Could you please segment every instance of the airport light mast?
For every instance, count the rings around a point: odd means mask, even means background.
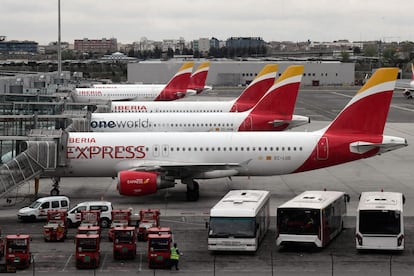
[[[61,22],[60,5],[60,0],[58,0],[58,70],[59,86],[60,84],[61,76],[62,72],[62,68],[61,63],[62,63],[61,56]]]

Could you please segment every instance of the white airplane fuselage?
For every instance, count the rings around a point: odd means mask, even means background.
[[[226,131],[245,131],[254,130],[258,131],[267,130],[282,130],[305,124],[309,122],[309,118],[297,115],[293,115],[292,120],[281,122],[275,125],[271,122],[278,119],[278,115],[268,115],[258,118],[253,116],[249,117],[250,111],[243,112],[211,113],[134,113],[127,114],[123,113],[92,113],[90,127],[92,132],[162,132],[166,131],[173,132],[184,132],[182,131],[195,132]]]
[[[321,138],[325,133],[321,130],[313,132],[261,132],[177,133],[162,132],[156,133],[69,133],[67,148],[67,166],[59,168],[55,173],[60,176],[89,177],[116,177],[118,172],[126,170],[145,170],[149,168],[172,167],[182,167],[188,169],[194,179],[204,179],[222,177],[230,175],[251,176],[263,176],[287,174],[295,172],[306,162],[311,162],[301,168],[300,172],[339,164],[376,155],[382,151],[377,147],[373,147],[363,152],[352,150],[352,144],[360,141],[361,137],[344,136],[337,140],[337,136]],[[374,137],[367,137],[368,142],[382,143],[391,141],[396,148],[406,146],[406,142],[403,138],[379,135]],[[197,174],[195,169],[208,168]],[[334,148],[335,152],[329,152]]]
[[[152,84],[144,84],[142,85],[138,85],[131,88],[76,88],[73,95],[75,101],[79,102],[110,101],[152,101],[156,100],[159,95],[166,85],[162,84],[158,85],[159,84],[150,85]],[[183,96],[185,96],[185,92],[184,90]]]
[[[178,100],[180,101],[161,102],[163,101],[153,102],[140,102],[136,101],[120,102],[111,102],[111,113],[135,113],[139,112],[144,113],[155,113],[159,112],[163,113],[170,112],[168,113],[175,112],[230,112],[231,109],[235,102],[235,100],[227,101],[186,101]]]
[[[290,173],[300,166],[313,150],[317,141],[322,133],[279,133],[250,132],[242,133],[174,133],[153,133],[69,133],[67,156],[69,165],[64,175],[83,176],[116,176],[119,168],[126,169],[140,166],[138,164],[154,161],[161,166],[164,162],[195,163],[240,163],[250,160],[245,168],[241,168],[240,175],[274,175]],[[271,156],[271,160],[267,160],[267,156]]]

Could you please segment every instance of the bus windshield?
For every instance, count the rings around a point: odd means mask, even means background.
[[[319,227],[320,221],[320,210],[315,209],[293,208],[279,208],[277,211],[277,221],[278,229],[279,233],[284,234],[307,235],[317,235]]]
[[[359,213],[359,229],[360,233],[365,234],[385,234],[396,235],[401,232],[401,223],[400,218],[401,214],[400,211],[384,210],[361,210]]]
[[[255,218],[237,217],[211,217],[210,220],[209,237],[216,238],[225,238],[229,237],[240,238],[253,238],[256,236],[256,232],[255,228],[256,224],[255,222]]]

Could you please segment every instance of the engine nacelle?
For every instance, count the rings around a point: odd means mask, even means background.
[[[174,182],[163,179],[161,175],[157,173],[153,172],[122,171],[118,173],[118,181],[117,186],[118,190],[121,195],[132,196],[137,196],[146,195],[154,193],[159,189],[165,188],[174,187],[175,183]]]

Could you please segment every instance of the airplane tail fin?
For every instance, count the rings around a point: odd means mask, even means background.
[[[304,65],[293,65],[288,67],[276,81],[274,85],[270,88],[268,90],[265,95],[252,109],[239,130],[246,130],[250,128],[252,130],[268,130],[279,131],[309,123],[309,118],[307,117],[296,115],[294,117],[293,113],[304,69]]]
[[[288,67],[276,81],[268,90],[264,96],[260,100],[251,110],[250,114],[272,114],[280,116],[281,119],[291,119],[293,114],[294,109],[298,93],[304,70],[304,65],[293,65]]]
[[[236,100],[230,111],[231,112],[241,112],[246,111],[252,108],[263,96],[270,87],[274,84],[278,68],[278,64],[266,64],[259,73],[254,79]]]
[[[181,98],[185,96],[190,79],[194,63],[195,62],[185,62],[179,69],[177,73],[173,76],[156,99],[156,101],[160,101],[173,100]]]
[[[210,65],[210,61],[207,61],[200,64],[192,75],[191,75],[189,84],[188,85],[188,89],[190,90],[194,90],[198,94],[204,91],[205,87],[206,80],[208,73]]]
[[[381,68],[376,71],[366,83],[357,93],[325,130],[325,134],[350,134],[383,135],[383,133],[395,85],[398,72],[398,68]]]

